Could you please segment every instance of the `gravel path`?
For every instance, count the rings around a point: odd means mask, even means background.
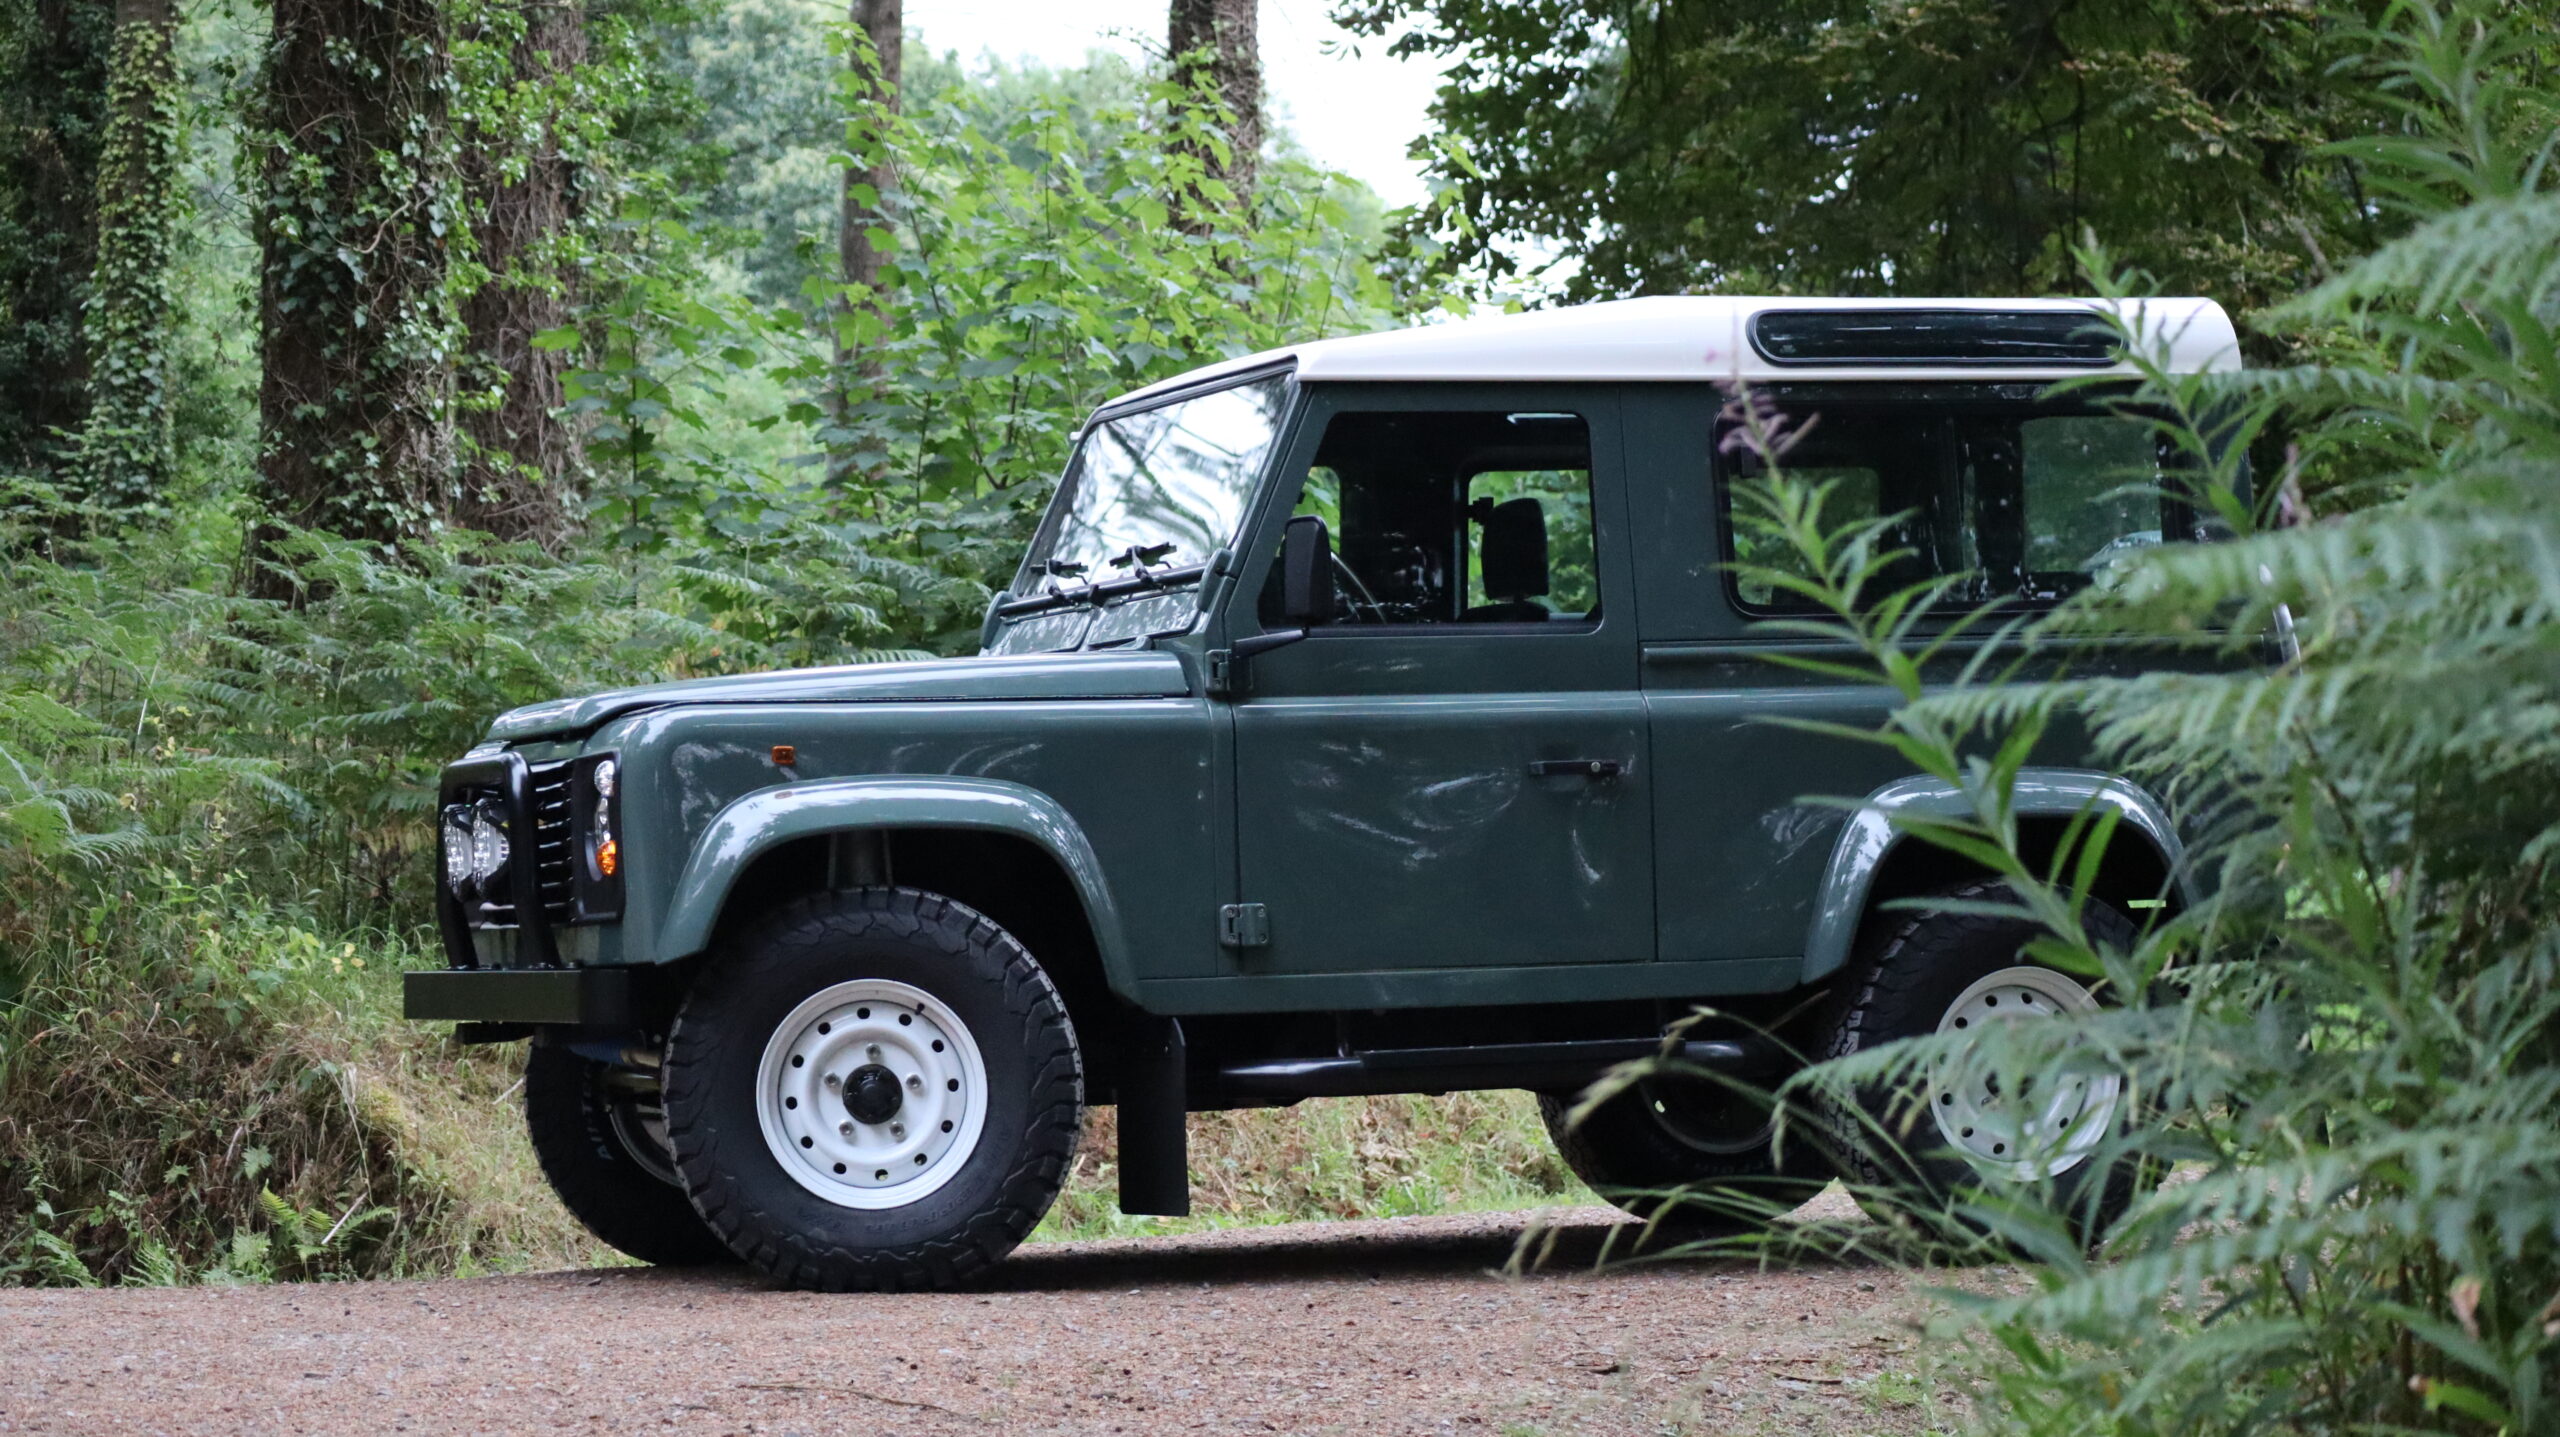
[[[1554,1264],[1523,1279],[1498,1274],[1529,1215],[1480,1215],[1294,1225],[1191,1236],[1043,1245],[1016,1254],[995,1290],[955,1294],[827,1296],[768,1291],[737,1275],[617,1269],[450,1281],[111,1291],[1,1291],[0,1432],[624,1432],[945,1434],[1348,1433],[1523,1437],[1527,1434],[1915,1433],[1948,1420],[1910,1321],[1921,1305],[1891,1270],[1835,1266],[1769,1273],[1707,1262],[1587,1270],[1616,1219],[1600,1209],[1546,1213],[1563,1231]]]

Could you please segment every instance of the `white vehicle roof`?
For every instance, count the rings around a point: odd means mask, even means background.
[[[1752,320],[1765,313],[1823,311],[2053,314],[2123,312],[2154,353],[2165,347],[2171,373],[2237,370],[2241,362],[2232,323],[2219,304],[2204,298],[2157,298],[2120,304],[2099,300],[1953,299],[1829,299],[1669,295],[1483,317],[1305,343],[1206,366],[1127,395],[1113,407],[1293,358],[1299,378],[1311,381],[1715,381],[1744,383],[1817,380],[2029,380],[2133,372],[2123,365],[2020,362],[1837,364],[1774,361],[1754,346]]]

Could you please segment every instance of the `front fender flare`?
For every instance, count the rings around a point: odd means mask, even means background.
[[[1079,896],[1110,988],[1125,997],[1134,996],[1134,977],[1119,916],[1098,859],[1080,827],[1054,798],[1019,783],[981,778],[920,776],[830,779],[780,785],[744,795],[720,810],[692,850],[661,922],[658,949],[669,958],[690,956],[707,948],[724,903],[739,876],[763,853],[793,840],[839,833],[911,828],[964,829],[1005,834],[1031,841],[1059,863]]]
[[[1894,847],[1906,838],[1892,824],[1895,813],[1956,817],[1969,815],[1973,809],[1960,788],[1934,777],[1914,776],[1875,789],[1849,818],[1837,840],[1818,891],[1807,938],[1802,979],[1809,984],[1845,966],[1864,916],[1875,876]],[[2164,804],[2151,792],[2117,775],[2093,770],[2029,767],[2018,772],[2013,793],[2013,809],[2020,816],[2072,816],[2094,805],[2112,806],[2121,814],[2120,824],[2148,840],[2170,874],[2183,903],[2195,900],[2183,846]]]

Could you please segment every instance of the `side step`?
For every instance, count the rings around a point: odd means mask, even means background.
[[[1557,1090],[1585,1085],[1616,1064],[1656,1056],[1664,1052],[1660,1040],[1639,1038],[1459,1047],[1381,1049],[1334,1057],[1261,1061],[1221,1068],[1217,1078],[1222,1087],[1267,1096],[1316,1097],[1515,1088]],[[1764,1042],[1718,1039],[1683,1042],[1672,1055],[1683,1062],[1737,1076],[1775,1074],[1783,1069],[1776,1048]]]

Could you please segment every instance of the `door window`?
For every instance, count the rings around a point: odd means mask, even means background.
[[[1599,617],[1588,424],[1575,413],[1444,412],[1347,412],[1331,419],[1302,487],[1296,513],[1323,517],[1334,543],[1338,626],[1591,623]],[[1266,627],[1278,623],[1277,567],[1259,603]]]

